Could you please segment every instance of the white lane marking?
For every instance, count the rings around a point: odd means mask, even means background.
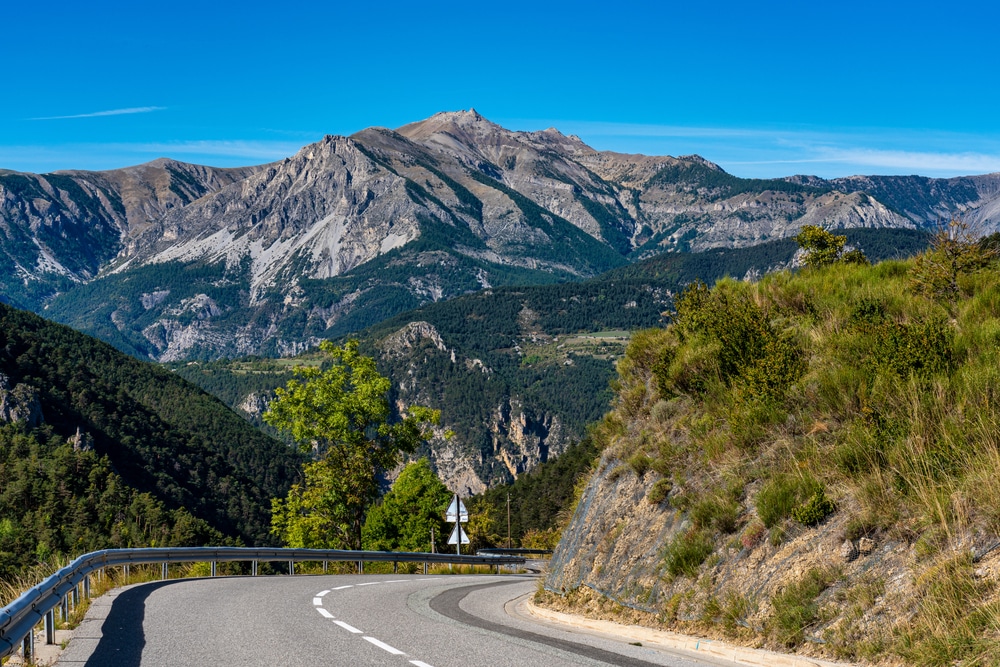
[[[346,586],[342,586],[331,589],[335,591],[339,590],[342,590],[353,587],[353,585],[344,585]]]
[[[360,583],[356,585],[359,586],[366,586],[379,584],[384,582],[376,581],[373,582]]]
[[[362,631],[357,629],[350,625],[346,623],[339,620],[332,621],[337,625],[350,632],[354,634],[362,634]]]
[[[321,607],[317,607],[317,611],[323,616],[326,618],[330,619],[334,618],[333,614]]]
[[[416,667],[432,667],[432,666],[424,662],[417,660],[411,660],[410,663]]]
[[[316,594],[318,598],[319,597],[323,597],[329,593],[330,593],[330,590],[325,590]]]
[[[323,601],[321,597],[315,597],[314,596],[313,601],[314,606],[318,606],[316,607],[322,606],[323,602]]]
[[[384,582],[385,583],[404,583],[408,580],[392,580]]]
[[[405,655],[405,653],[373,637],[368,636],[364,636],[363,639],[384,650],[394,655]]]

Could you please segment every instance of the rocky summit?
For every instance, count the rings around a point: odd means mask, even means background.
[[[329,136],[276,163],[239,169],[218,169],[165,160],[108,172],[69,171],[38,175],[0,170],[0,298],[96,335],[137,356],[164,361],[255,354],[279,355],[299,352],[322,338],[353,332],[416,306],[495,286],[551,283],[590,277],[637,259],[668,252],[746,246],[795,234],[801,226],[919,228],[956,215],[992,231],[1000,222],[1000,174],[953,179],[869,176],[830,180],[802,176],[771,180],[736,178],[702,157],[654,157],[597,151],[556,129],[515,133],[471,111],[441,113],[398,129],[370,128],[349,137]]]

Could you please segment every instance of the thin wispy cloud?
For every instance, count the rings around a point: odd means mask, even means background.
[[[164,110],[168,107],[156,106],[144,106],[100,111],[80,114],[56,116],[38,117],[27,119],[35,121],[78,119],[125,115],[149,113]]]

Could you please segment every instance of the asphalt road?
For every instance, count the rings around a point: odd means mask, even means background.
[[[678,652],[673,653],[542,624],[506,611],[504,605],[536,590],[535,578],[512,575],[492,576],[342,575],[282,577],[235,577],[150,583],[119,589],[96,601],[57,664],[63,667],[165,667],[169,666],[246,667],[250,666],[315,667],[331,665],[364,666],[462,667],[603,665],[699,667],[716,663]]]

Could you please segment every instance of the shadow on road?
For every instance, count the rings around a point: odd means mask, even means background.
[[[138,667],[141,663],[141,657],[145,642],[143,624],[146,598],[154,591],[162,587],[177,582],[171,581],[164,581],[135,587],[118,595],[112,605],[109,613],[102,626],[102,636],[95,650],[86,662],[85,667]]]

